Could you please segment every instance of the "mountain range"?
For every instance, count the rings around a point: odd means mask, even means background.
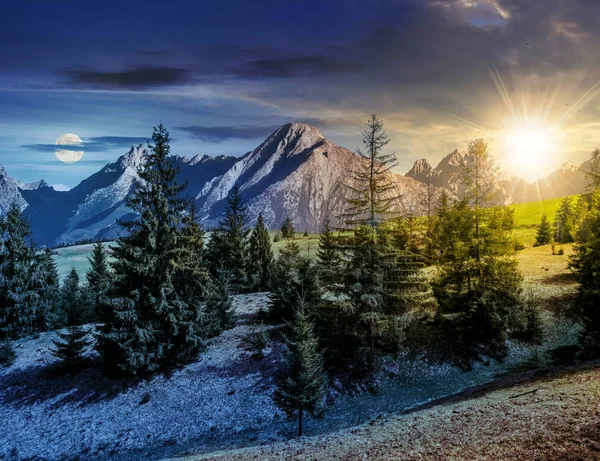
[[[287,215],[291,217],[296,229],[300,231],[319,232],[326,217],[336,223],[342,213],[349,189],[344,185],[350,172],[357,169],[361,161],[359,155],[326,139],[317,128],[302,123],[290,123],[280,127],[255,149],[240,157],[228,156],[198,156],[191,158],[174,156],[173,161],[179,169],[179,180],[187,183],[186,196],[194,201],[205,228],[216,225],[226,205],[226,197],[236,183],[247,206],[251,224],[261,212],[268,228],[278,228]],[[89,239],[114,238],[122,231],[116,220],[129,220],[134,214],[125,206],[126,200],[140,181],[137,171],[144,161],[147,149],[140,144],[68,191],[57,191],[44,182],[24,183],[14,179],[0,166],[0,215],[15,201],[30,221],[34,238],[38,243],[50,245]],[[433,183],[438,190],[447,189],[453,197],[460,195],[462,153],[455,151],[447,155],[434,169],[425,159],[418,160],[406,175],[389,173],[389,179],[396,187],[390,193],[400,197],[394,211],[418,214],[422,212],[427,182]],[[505,175],[499,184],[506,198],[506,203],[519,203],[580,193],[585,189],[585,164],[577,167],[569,163],[547,177],[532,184],[514,176]]]

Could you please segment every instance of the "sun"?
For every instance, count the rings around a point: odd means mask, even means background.
[[[546,127],[539,123],[519,123],[513,125],[503,136],[506,167],[518,176],[528,180],[535,180],[542,176],[554,165],[554,161],[559,149],[559,141],[556,129],[552,127]]]

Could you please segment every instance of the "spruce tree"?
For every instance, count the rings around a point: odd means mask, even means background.
[[[16,204],[12,204],[0,224],[0,339],[14,338],[30,334],[36,331],[38,308],[40,301],[40,294],[32,285],[35,267],[35,249],[29,240],[30,232],[29,224],[23,217],[20,209]]]
[[[336,284],[341,283],[341,274],[343,261],[339,245],[331,229],[329,220],[326,220],[324,232],[320,234],[319,243],[319,247],[316,254],[317,262],[317,266],[319,273],[320,280],[324,287],[330,290],[334,289]]]
[[[600,303],[600,192],[596,191],[592,194],[591,203],[591,209],[584,224],[589,230],[584,239],[579,237],[574,246],[574,253],[570,261],[570,266],[574,272],[580,284],[578,290],[577,301],[584,327],[580,334],[580,343],[582,347],[582,355],[589,357],[595,357],[600,356],[600,311],[598,307]]]
[[[546,214],[543,214],[540,225],[538,227],[536,235],[536,241],[534,246],[539,246],[546,245],[552,243],[553,239],[552,227],[548,219]]]
[[[57,332],[58,340],[53,340],[54,348],[51,353],[60,360],[60,367],[70,370],[75,370],[81,366],[84,360],[84,353],[90,342],[87,338],[88,333],[81,325],[85,315],[79,283],[79,277],[74,267],[64,281],[60,291],[62,309],[65,316],[67,333]]]
[[[188,303],[192,305],[203,299],[210,277],[206,265],[204,243],[204,231],[198,220],[196,209],[193,203],[188,204],[188,211],[182,219],[182,225],[179,240],[178,253],[179,251],[179,263],[176,269],[176,273],[175,282],[177,290]]]
[[[204,313],[204,321],[206,325],[208,336],[211,337],[219,335],[222,331],[233,328],[236,322],[236,317],[231,298],[229,294],[229,276],[225,270],[220,270],[217,277],[212,278],[207,289]]]
[[[374,113],[366,124],[366,128],[362,133],[362,137],[365,148],[364,152],[359,149],[357,152],[360,157],[360,164],[358,169],[350,173],[350,180],[346,184],[350,196],[347,202],[347,206],[343,215],[347,225],[352,226],[365,224],[373,228],[391,214],[391,205],[400,197],[393,191],[397,188],[390,174],[391,169],[397,165],[395,153],[382,153],[383,148],[388,144],[389,140],[383,128],[383,122]]]
[[[344,214],[347,226],[354,227],[341,240],[345,262],[342,292],[346,295],[336,315],[332,315],[328,320],[344,326],[328,328],[331,332],[324,336],[333,355],[342,352],[335,336],[340,335],[346,340],[344,347],[348,353],[346,357],[355,362],[351,366],[362,374],[372,372],[376,365],[382,343],[381,326],[394,324],[399,315],[403,315],[412,303],[412,291],[418,291],[417,275],[422,265],[406,247],[395,249],[389,245],[390,238],[383,223],[392,215],[392,206],[399,197],[393,193],[396,187],[389,172],[396,164],[395,155],[382,153],[389,141],[383,129],[383,122],[373,115],[362,133],[365,153],[359,151],[362,166],[352,174],[348,187],[350,194]]]
[[[154,132],[152,138],[154,144],[139,171],[139,175],[142,180],[127,203],[128,207],[138,215],[134,220],[122,223],[127,235],[118,239],[113,251],[113,283],[108,297],[109,309],[106,322],[101,328],[97,346],[106,366],[108,374],[124,373],[132,375],[154,371],[166,366],[182,364],[194,359],[203,345],[202,325],[194,320],[198,315],[199,300],[191,300],[175,281],[178,267],[182,264],[181,250],[182,246],[181,227],[186,204],[181,195],[185,187],[176,182],[177,171],[169,157],[169,134],[161,124]]]
[[[280,251],[279,255],[274,264],[271,283],[271,292],[269,295],[269,303],[268,307],[270,316],[278,320],[291,320],[293,314],[293,310],[296,306],[297,302],[298,276],[298,269],[300,257],[300,248],[297,242],[287,240]]]
[[[277,379],[277,388],[273,397],[276,404],[287,416],[289,420],[298,420],[298,437],[303,435],[303,420],[305,413],[315,417],[323,417],[327,381],[322,354],[319,350],[318,342],[306,303],[302,300],[295,311],[294,320],[290,325],[291,335],[286,340],[286,351],[284,355],[284,366]]]
[[[273,262],[273,255],[270,236],[267,229],[264,224],[262,214],[259,214],[255,227],[252,231],[249,241],[249,248],[248,271],[250,279],[252,280],[251,284],[253,291],[264,291],[268,289],[270,281]]]
[[[574,241],[575,231],[575,215],[570,197],[564,197],[560,204],[559,209],[557,210],[554,223],[555,227],[555,241],[558,243],[571,243]]]
[[[60,286],[57,266],[53,258],[53,251],[48,248],[44,248],[36,253],[31,281],[32,288],[37,292],[39,296],[36,314],[36,323],[35,327],[36,331],[47,331],[60,326],[59,309],[60,311]]]
[[[87,288],[88,290],[91,304],[90,308],[91,312],[91,318],[103,322],[107,321],[107,296],[111,281],[111,276],[107,252],[104,244],[100,242],[96,242],[93,247],[92,255],[88,259],[90,263],[90,267],[86,273],[86,277],[88,284]]]
[[[469,369],[473,362],[485,356],[500,359],[506,354],[506,341],[513,326],[513,321],[521,307],[520,289],[522,280],[514,254],[515,248],[512,232],[514,225],[514,212],[506,207],[498,207],[479,211],[479,221],[474,206],[463,200],[454,204],[447,214],[439,237],[446,250],[441,259],[433,285],[434,293],[438,301],[438,316],[450,350],[459,365]]]
[[[283,238],[286,239],[294,239],[295,237],[295,230],[291,219],[288,215],[284,220],[282,225],[281,228],[281,233]]]
[[[588,180],[588,186],[589,190],[594,191],[600,188],[600,149],[595,149],[592,153],[589,160],[590,164],[589,170],[585,173]]]
[[[248,250],[247,210],[242,199],[237,183],[230,192],[227,198],[227,207],[218,228],[214,230],[208,244],[207,257],[212,275],[217,276],[219,270],[223,269],[228,272],[231,278],[231,290],[236,293],[241,292],[248,288],[248,276],[247,272]]]

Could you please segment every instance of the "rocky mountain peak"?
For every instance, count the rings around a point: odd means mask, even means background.
[[[118,165],[123,169],[130,167],[137,171],[144,161],[147,154],[147,150],[142,143],[136,146],[132,146],[128,152],[117,160]]]
[[[425,158],[421,158],[415,162],[413,166],[410,170],[406,175],[407,176],[422,182],[426,181],[427,177],[432,174],[433,170],[432,166],[429,163]]]
[[[315,127],[305,124],[296,122],[292,122],[284,125],[279,128],[260,146],[252,153],[257,153],[262,156],[266,153],[268,155],[285,153],[289,156],[299,153],[308,149],[325,140],[321,132]]]
[[[565,174],[574,172],[578,170],[579,168],[570,161],[567,161],[561,165],[557,171],[561,174]]]
[[[459,167],[464,156],[464,155],[456,149],[455,150],[442,159],[438,165],[435,169],[439,171],[443,170],[449,167]]]

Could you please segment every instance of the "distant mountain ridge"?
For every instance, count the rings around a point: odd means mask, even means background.
[[[278,228],[286,216],[290,215],[297,231],[320,232],[327,218],[339,224],[349,190],[343,185],[348,179],[348,173],[358,168],[361,162],[359,155],[326,139],[316,127],[294,122],[281,126],[254,150],[240,157],[198,155],[192,158],[173,156],[173,161],[179,169],[179,181],[187,183],[186,196],[194,201],[205,227],[216,225],[224,210],[229,192],[237,184],[248,209],[249,218],[252,224],[261,212],[268,227]],[[11,202],[17,202],[30,222],[35,240],[43,244],[71,243],[83,239],[115,238],[122,231],[117,221],[130,219],[133,215],[124,203],[140,181],[137,171],[144,161],[147,150],[139,144],[68,191],[56,191],[44,182],[24,183],[11,178],[0,165],[0,213],[4,213]],[[419,159],[406,175],[389,173],[389,178],[396,186],[390,193],[401,197],[395,205],[396,212],[417,214],[423,211],[426,181],[429,175],[436,187],[447,190],[454,196],[460,196],[462,153],[456,150],[444,157],[434,169],[426,159]],[[586,182],[584,168],[566,164],[548,177],[532,185],[516,177],[507,177],[499,183],[508,203],[517,203],[583,192]]]
[[[497,186],[503,191],[506,204],[529,202],[567,196],[585,192],[588,182],[586,175],[589,170],[589,160],[578,167],[570,162],[564,163],[561,167],[546,177],[538,180],[532,184],[514,175],[502,173]],[[434,169],[425,158],[417,160],[406,175],[424,184],[429,180],[435,187],[448,190],[456,196],[461,196],[460,186],[463,173],[461,163],[464,154],[455,150],[443,158]]]

